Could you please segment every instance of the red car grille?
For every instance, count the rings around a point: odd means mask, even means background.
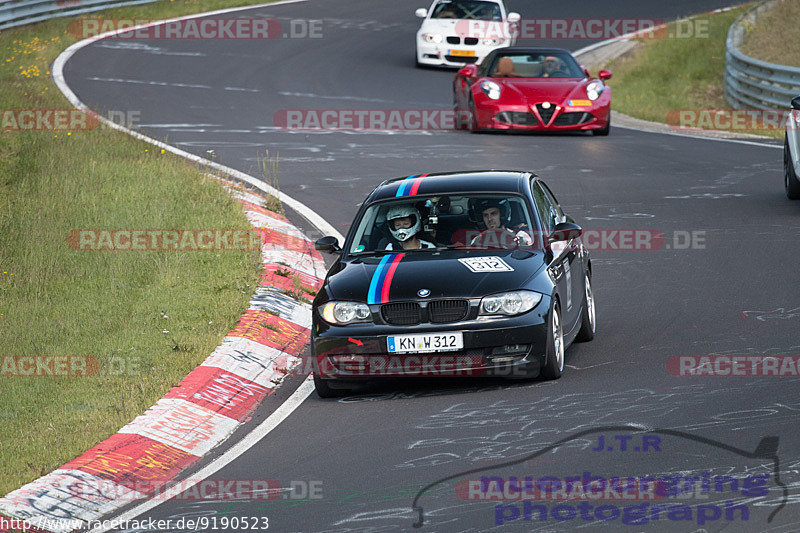
[[[595,118],[591,113],[585,112],[570,112],[568,113],[563,113],[556,118],[553,124],[559,126],[570,126],[577,125],[589,122]]]
[[[544,125],[548,125],[555,111],[555,106],[551,104],[547,109],[541,104],[536,104],[536,107],[542,120]]]
[[[539,122],[535,116],[531,113],[525,112],[520,112],[506,111],[497,114],[494,118],[498,121],[510,124],[528,126],[536,126]]]

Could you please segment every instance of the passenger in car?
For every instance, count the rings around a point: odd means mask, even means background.
[[[514,63],[510,57],[501,57],[497,62],[496,68],[495,77],[520,77],[520,75],[514,71]]]

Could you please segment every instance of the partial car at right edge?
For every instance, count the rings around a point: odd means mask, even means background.
[[[790,118],[786,122],[786,127],[784,146],[784,173],[785,191],[788,198],[794,200],[800,199],[800,180],[797,173],[800,172],[800,139],[798,136],[798,129],[800,126],[800,95],[791,100]]]

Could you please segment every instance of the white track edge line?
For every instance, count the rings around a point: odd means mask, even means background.
[[[98,115],[98,119],[107,126],[126,133],[138,139],[185,158],[221,172],[247,183],[275,197],[305,218],[314,226],[324,234],[336,236],[343,244],[344,238],[334,227],[305,205],[275,188],[256,178],[233,168],[222,165],[167,144],[115,123],[104,117]],[[245,9],[253,9],[266,6],[272,6],[304,2],[308,0],[284,0],[286,1],[222,10],[166,20],[135,27],[111,31],[75,43],[62,52],[53,63],[51,70],[54,82],[67,99],[78,109],[90,112],[92,111],[80,100],[66,83],[63,72],[66,62],[79,50],[101,38],[111,36],[119,33],[132,31],[136,29],[174,21],[201,17]]]
[[[110,127],[177,155],[232,176],[255,187],[260,190],[275,197],[298,213],[324,234],[336,236],[343,244],[345,238],[328,222],[302,203],[258,179],[237,170],[200,157],[129,129],[98,115],[99,120]],[[186,483],[194,484],[224,467],[263,438],[288,417],[311,393],[314,387],[310,375],[292,395],[288,398],[263,422],[249,433],[221,456],[211,462]],[[63,71],[67,61],[79,50],[99,39],[137,28],[126,28],[122,30],[112,31],[74,43],[61,53],[55,60],[51,69],[54,82],[71,104],[84,111],[91,111],[73,92],[66,82]],[[175,18],[143,25],[138,28],[167,23],[171,21],[184,20],[237,11],[241,10],[303,2],[308,0],[283,0],[285,1],[227,9]],[[161,504],[164,500],[159,499],[146,502],[122,514],[113,520],[129,520]],[[92,533],[103,533],[113,528],[100,526],[91,530]]]
[[[118,529],[124,526],[124,522],[128,521],[182,493],[226,466],[248,450],[274,429],[294,411],[310,395],[314,388],[312,378],[308,377],[292,395],[288,398],[265,420],[223,454],[189,478],[167,490],[157,499],[151,499],[135,507],[112,519],[100,519],[101,525],[90,530],[89,533],[103,533],[112,529]],[[103,521],[109,521],[108,527],[101,526]]]
[[[710,141],[727,142],[747,145],[761,147],[783,149],[783,145],[771,143],[752,141],[741,139],[736,139],[715,137],[698,134],[692,134],[645,129],[633,126],[621,125],[614,125],[615,128],[632,130],[641,132],[673,136],[694,139],[698,139]],[[775,138],[776,142],[779,140]]]

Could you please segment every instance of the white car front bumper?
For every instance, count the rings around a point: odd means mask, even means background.
[[[417,63],[426,65],[460,67],[472,63],[479,63],[488,54],[495,49],[508,46],[507,43],[495,45],[481,45],[483,44],[472,45],[441,43],[430,43],[425,41],[418,35],[417,40],[416,49]],[[472,55],[457,55],[460,53],[467,53]]]

